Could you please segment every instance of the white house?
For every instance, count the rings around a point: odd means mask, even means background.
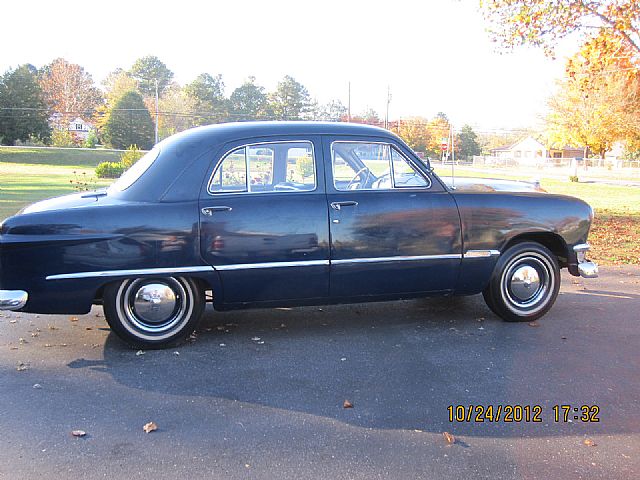
[[[533,166],[537,166],[543,163],[548,155],[548,151],[544,145],[530,136],[529,136],[512,145],[500,147],[491,150],[492,156],[505,159],[511,159],[520,165]]]
[[[90,132],[94,130],[94,126],[88,122],[86,122],[79,117],[69,123],[68,127],[68,131],[74,135],[77,138],[81,140],[85,140],[88,136]]]

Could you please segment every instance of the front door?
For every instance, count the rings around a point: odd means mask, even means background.
[[[330,291],[332,297],[345,297],[426,292],[446,292],[454,289],[461,260],[461,226],[456,205],[451,195],[437,182],[431,178],[426,170],[411,153],[386,139],[378,141],[336,138],[324,140],[327,169],[327,195],[329,207],[331,239],[331,270]]]
[[[235,304],[310,298],[323,298],[328,295],[329,269],[329,245],[328,218],[322,173],[318,174],[316,155],[322,150],[318,138],[286,139],[250,144],[233,144],[224,149],[226,152],[217,163],[200,201],[201,255],[219,272],[222,282],[224,303]]]

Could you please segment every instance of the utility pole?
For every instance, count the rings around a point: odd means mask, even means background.
[[[159,108],[158,87],[158,81],[159,80],[155,79],[155,144],[159,143],[158,142],[158,132]]]
[[[451,168],[452,186],[455,190],[455,177],[454,172],[455,156],[454,137],[454,133],[452,124],[450,124],[450,136]]]
[[[385,120],[385,129],[389,129],[389,106],[391,99],[390,87],[388,84],[387,93],[386,109]]]
[[[349,80],[348,85],[348,122],[351,122],[351,83]]]

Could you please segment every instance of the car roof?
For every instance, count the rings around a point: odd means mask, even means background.
[[[205,138],[213,138],[222,143],[233,140],[252,137],[286,135],[315,135],[328,134],[362,136],[375,136],[396,137],[393,133],[385,129],[369,125],[339,122],[295,121],[251,121],[247,122],[223,123],[193,128],[166,139],[171,143],[198,140]]]

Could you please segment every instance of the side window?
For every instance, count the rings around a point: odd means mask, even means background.
[[[315,164],[313,156],[313,151],[310,144],[306,144],[292,147],[287,150],[286,162],[287,166],[287,183],[296,185],[298,189],[307,190],[311,190],[315,189]]]
[[[299,142],[278,142],[249,145],[238,148],[227,154],[220,163],[213,174],[209,183],[208,190],[210,194],[221,193],[247,192],[252,193],[264,193],[290,191],[310,191],[316,189],[316,178],[315,163],[312,143],[304,140]]]
[[[261,145],[247,146],[247,153],[249,177],[249,192],[258,192],[268,190],[273,183],[273,177],[275,153],[275,148],[271,146]]]
[[[405,157],[389,144],[383,143],[351,142],[333,142],[332,147],[332,168],[334,180],[334,185],[337,190],[380,190],[398,188],[406,188],[429,187],[429,182],[409,162]]]
[[[429,182],[409,163],[407,159],[394,148],[392,148],[391,156],[392,160],[394,184],[394,188],[404,188],[427,187]]]
[[[210,182],[209,189],[210,192],[241,192],[246,191],[247,177],[245,154],[246,149],[243,147],[235,150],[226,156],[222,163],[218,167]]]

